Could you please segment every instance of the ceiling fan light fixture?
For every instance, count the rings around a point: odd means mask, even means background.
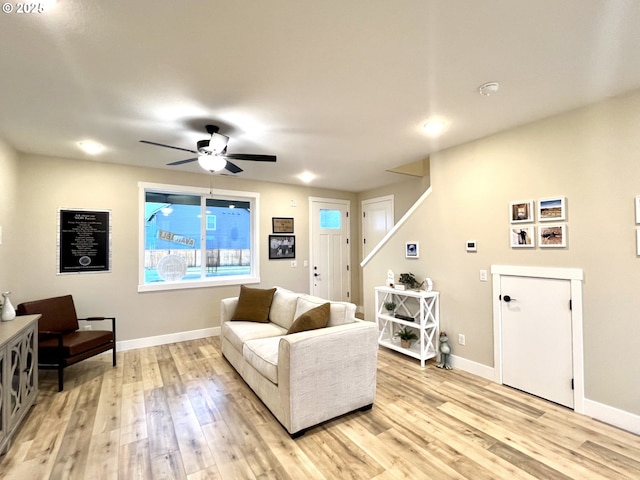
[[[210,140],[208,141],[208,145],[205,145],[201,148],[206,152],[216,154],[221,153],[226,147],[229,141],[229,137],[218,133],[213,133]]]
[[[198,162],[201,167],[206,170],[210,172],[217,172],[223,170],[228,162],[224,158],[214,155],[200,155],[198,158]]]

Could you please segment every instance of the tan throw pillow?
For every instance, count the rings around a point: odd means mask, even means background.
[[[326,327],[328,323],[330,314],[330,303],[325,303],[302,314],[295,320],[287,332],[289,334]]]
[[[261,289],[249,288],[242,285],[241,286],[237,307],[231,319],[233,321],[249,321],[267,323],[269,315],[270,308],[276,289]]]

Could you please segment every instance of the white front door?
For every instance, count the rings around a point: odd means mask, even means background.
[[[349,213],[350,201],[316,198],[310,198],[310,214],[311,224],[310,228],[311,256],[312,261],[310,271],[311,294],[323,298],[335,301],[350,301],[350,280],[349,263],[350,257],[349,230]]]
[[[501,318],[502,378],[505,384],[568,407],[574,407],[574,397],[572,388],[573,368],[571,297],[571,286],[569,280],[518,276],[502,276],[500,283]]]
[[[366,258],[371,251],[384,237],[394,224],[394,196],[387,196],[361,201],[362,215],[362,242],[363,252],[362,259]]]

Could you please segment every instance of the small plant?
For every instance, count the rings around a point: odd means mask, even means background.
[[[384,303],[384,307],[387,311],[391,312],[395,311],[397,305],[393,302],[389,301]]]
[[[413,329],[408,328],[410,327],[405,327],[395,332],[395,336],[399,337],[402,340],[409,342],[415,340],[419,338],[418,336]]]
[[[412,290],[418,289],[423,286],[424,282],[418,282],[414,274],[409,272],[410,273],[401,273],[399,277],[399,283],[403,284],[408,288]]]

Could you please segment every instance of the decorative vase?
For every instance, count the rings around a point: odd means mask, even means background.
[[[2,321],[9,321],[13,320],[16,316],[16,312],[9,298],[10,292],[2,292],[3,300],[3,304],[2,311],[0,317]]]

